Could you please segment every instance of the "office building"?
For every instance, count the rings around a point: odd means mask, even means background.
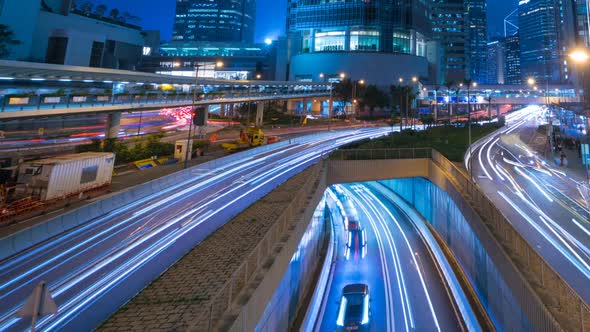
[[[26,1],[4,1],[0,7],[0,24],[5,24],[14,32],[15,38],[20,41],[20,45],[11,45],[8,59],[15,60],[82,66],[99,67],[117,69],[135,69],[142,57],[157,49],[159,42],[159,31],[142,31],[140,27],[124,22],[118,19],[80,10],[71,6],[72,0],[28,0]]]
[[[571,71],[569,67],[568,53],[576,44],[574,12],[571,0],[524,0],[519,2],[519,32],[521,55],[521,70],[523,78],[534,77],[538,82],[551,83],[565,83],[570,81]]]
[[[522,78],[520,60],[520,55],[521,51],[518,31],[513,35],[504,37],[502,44],[503,44],[504,56],[505,56],[504,63],[505,83],[513,85],[522,84],[523,81]]]
[[[588,12],[588,6],[589,4],[587,0],[573,0],[575,5],[574,9],[575,13],[575,17],[576,27],[575,25],[577,39],[576,44],[580,46],[590,47],[590,28]]]
[[[466,20],[464,0],[434,0],[432,4],[432,12],[433,38],[440,43],[445,55],[443,64],[445,80],[456,82],[463,81],[468,75],[470,64],[470,58],[467,53],[469,49],[469,34],[466,28]]]
[[[329,77],[337,77],[341,71],[353,79],[371,79],[371,84],[388,85],[398,80],[398,76],[405,77],[416,76],[426,78],[430,75],[427,56],[427,44],[431,37],[432,28],[429,19],[429,6],[426,1],[404,0],[349,1],[306,1],[290,0],[288,4],[287,30],[290,40],[290,78],[297,80],[318,80],[320,72]]]
[[[487,45],[488,41],[487,30],[487,17],[486,0],[465,0],[466,29],[468,32],[468,44],[469,68],[468,77],[474,81],[484,83],[489,81],[487,77],[488,65],[487,67],[488,52]]]
[[[215,1],[207,0],[176,0],[176,14],[174,22],[173,37],[173,41],[194,42],[253,43],[254,39],[255,20],[256,4],[256,0],[219,0]]]
[[[484,83],[491,84],[505,84],[505,55],[503,42],[501,38],[497,38],[487,44],[487,73],[486,77],[487,81]]]

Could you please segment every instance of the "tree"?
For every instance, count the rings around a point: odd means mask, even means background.
[[[107,9],[107,6],[103,4],[101,4],[95,7],[94,15],[95,14],[102,17],[105,13]]]
[[[352,99],[353,83],[350,79],[344,79],[334,86],[334,94],[335,98],[340,100],[344,102],[351,102]]]
[[[10,50],[9,46],[19,45],[21,42],[15,39],[14,32],[6,25],[0,23],[0,58],[4,58],[10,55]]]
[[[80,10],[85,14],[90,14],[94,5],[93,3],[89,1],[86,1],[81,5]]]
[[[390,92],[392,103],[395,107],[396,105],[400,115],[400,131],[403,130],[403,111],[404,107],[403,107],[405,100],[405,87],[401,85],[391,85],[390,88]]]
[[[113,8],[113,10],[112,8],[109,14],[109,18],[114,19],[112,20],[116,20],[118,17],[120,12],[117,8]]]
[[[360,101],[361,106],[370,108],[369,109],[371,119],[374,114],[374,109],[377,107],[386,107],[389,103],[389,99],[386,93],[385,93],[375,85],[368,85],[365,90],[363,98]]]

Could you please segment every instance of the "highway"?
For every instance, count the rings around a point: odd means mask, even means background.
[[[93,329],[168,267],[166,261],[177,259],[234,216],[293,175],[315,162],[325,153],[351,141],[388,134],[391,128],[378,128],[335,131],[301,139],[298,143],[280,144],[268,151],[249,150],[238,160],[216,168],[200,166],[192,168],[194,178],[135,201],[67,232],[0,262],[0,331],[21,331],[27,329],[31,320],[14,317],[16,312],[40,280],[45,280],[59,307],[59,313],[39,320],[36,328],[41,331],[56,330],[80,331]]]
[[[507,126],[495,134],[483,140],[481,145],[474,149],[471,157],[467,157],[473,166],[473,177],[481,189],[512,223],[523,237],[536,248],[540,254],[577,292],[586,302],[590,303],[590,226],[588,220],[590,214],[578,187],[584,180],[583,176],[569,169],[556,165],[554,161],[546,159],[543,153],[537,153],[531,145],[539,146],[534,137],[541,141],[544,133],[532,136],[539,125],[546,123],[544,112],[539,106],[529,106],[506,117]]]
[[[351,284],[368,284],[370,294],[369,315],[369,323],[360,329],[374,331],[466,331],[467,327],[460,309],[456,304],[448,283],[455,280],[447,280],[430,248],[418,231],[415,223],[423,220],[414,220],[401,208],[377,190],[378,183],[336,185],[327,191],[332,202],[330,207],[336,217],[332,219],[336,238],[335,260],[331,280],[328,285],[315,331],[332,331],[346,328],[336,324],[341,319],[340,306],[344,286]],[[345,224],[353,219],[358,221],[366,234],[366,256],[358,255],[347,255],[346,247],[348,234]],[[474,321],[473,317],[468,317],[469,322]]]

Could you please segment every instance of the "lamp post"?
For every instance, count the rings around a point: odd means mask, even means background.
[[[199,68],[205,65],[202,64],[194,63],[195,73],[195,78],[193,91],[192,106],[189,119],[189,129],[187,138],[187,142],[185,154],[184,168],[186,169],[188,166],[189,153],[192,153],[191,149],[192,129],[193,122],[196,109],[197,94],[198,78]],[[216,68],[220,68],[223,67],[223,62],[218,61],[215,65]]]
[[[362,80],[356,81],[354,81],[353,85],[352,98],[353,104],[352,102],[353,108],[353,112],[355,115],[356,117],[357,113],[357,84],[364,85],[365,83],[365,81],[361,79]]]
[[[577,65],[581,65],[583,69],[579,70],[580,74],[580,78],[577,80],[580,82],[583,92],[581,100],[584,110],[586,121],[585,125],[586,129],[586,144],[588,144],[588,127],[589,129],[588,123],[589,113],[588,115],[586,93],[589,92],[585,88],[587,87],[585,74],[586,66],[590,58],[590,55],[586,49],[582,48],[577,48],[570,53],[569,56]],[[587,178],[590,182],[590,176],[588,173],[588,166],[587,164],[583,166],[585,166]],[[588,160],[585,161],[588,163]]]
[[[471,161],[472,159],[472,135],[471,120],[470,95],[471,87],[477,87],[477,83],[475,82],[471,82],[469,79],[468,81],[466,81],[467,87],[467,91],[468,113],[468,125],[469,147],[469,165],[471,178],[473,181],[473,166]]]

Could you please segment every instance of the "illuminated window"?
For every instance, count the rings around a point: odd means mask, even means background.
[[[379,31],[369,30],[358,30],[356,31],[351,31],[350,42],[350,50],[355,51],[379,51]]]
[[[345,31],[331,31],[327,32],[315,32],[315,43],[314,50],[315,52],[330,51],[343,51],[345,48]]]

